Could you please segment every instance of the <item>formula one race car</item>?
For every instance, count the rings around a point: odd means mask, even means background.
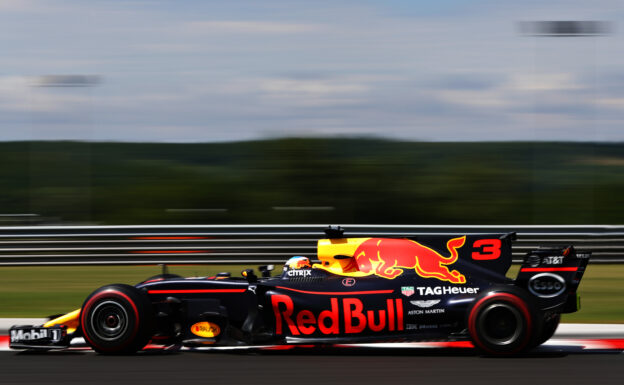
[[[171,274],[162,274],[135,285],[113,284],[98,289],[88,296],[80,309],[53,319],[41,326],[14,326],[10,331],[10,347],[17,349],[51,349],[68,347],[72,338],[81,336],[95,351],[106,354],[128,354],[140,350],[150,342],[168,346],[251,346],[263,344],[325,344],[388,341],[469,340],[483,353],[506,355],[522,352],[543,343],[553,335],[562,314],[578,311],[580,305],[577,289],[590,257],[590,252],[577,252],[573,247],[543,248],[527,253],[515,281],[504,276],[511,264],[511,243],[516,234],[471,234],[454,236],[426,235],[410,238],[343,238],[342,228],[330,227],[326,232],[328,239],[318,240],[318,263],[311,264],[306,257],[293,257],[287,262],[279,276],[271,277],[271,268],[263,265],[260,278],[250,269],[244,270],[240,279],[223,272],[214,277],[185,278]]]

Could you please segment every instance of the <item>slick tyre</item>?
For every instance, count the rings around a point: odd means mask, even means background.
[[[154,316],[152,306],[146,294],[133,286],[121,284],[115,284],[102,287],[93,292],[84,302],[80,316],[80,323],[85,341],[96,351],[103,354],[131,354],[141,349],[146,345],[153,333]]]
[[[528,349],[533,345],[540,328],[535,318],[535,312],[527,297],[519,290],[506,289],[502,291],[492,291],[476,298],[468,313],[468,329],[472,340],[476,348],[486,354],[495,355],[513,355]]]

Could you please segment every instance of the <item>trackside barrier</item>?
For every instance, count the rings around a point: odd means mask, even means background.
[[[0,266],[51,265],[131,265],[154,264],[242,264],[282,263],[294,254],[316,258],[316,240],[326,237],[324,231],[328,226],[324,225],[162,225],[140,226],[38,226],[0,227]],[[573,244],[578,250],[589,250],[593,252],[592,263],[624,263],[624,226],[619,225],[565,226],[495,226],[351,225],[340,225],[345,230],[344,237],[407,237],[428,234],[456,235],[460,234],[517,232],[517,238],[513,247],[514,262],[519,262],[525,253],[540,246],[549,246]]]

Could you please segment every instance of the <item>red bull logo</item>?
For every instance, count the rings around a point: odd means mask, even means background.
[[[466,282],[465,276],[456,270],[451,271],[447,266],[456,262],[458,258],[457,250],[464,245],[466,236],[451,239],[446,243],[450,256],[446,257],[434,250],[417,242],[407,239],[372,238],[365,241],[360,244],[353,255],[358,270],[369,275],[373,274],[388,279],[393,279],[401,275],[404,269],[414,269],[417,274],[425,278],[433,278],[458,284],[462,284]]]
[[[307,335],[318,333],[327,335],[344,333],[349,334],[361,333],[365,331],[379,332],[384,331],[404,330],[403,309],[403,299],[387,299],[385,308],[372,310],[364,308],[362,301],[357,298],[330,298],[330,309],[323,310],[316,314],[309,310],[302,310],[295,312],[294,303],[288,295],[276,294],[271,296],[271,302],[276,322],[276,334],[281,335],[289,332],[292,336]]]

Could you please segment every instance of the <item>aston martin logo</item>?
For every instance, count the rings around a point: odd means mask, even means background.
[[[440,301],[440,299],[435,299],[437,300],[418,300],[410,301],[410,303],[420,308],[428,308],[433,306],[439,303]]]

